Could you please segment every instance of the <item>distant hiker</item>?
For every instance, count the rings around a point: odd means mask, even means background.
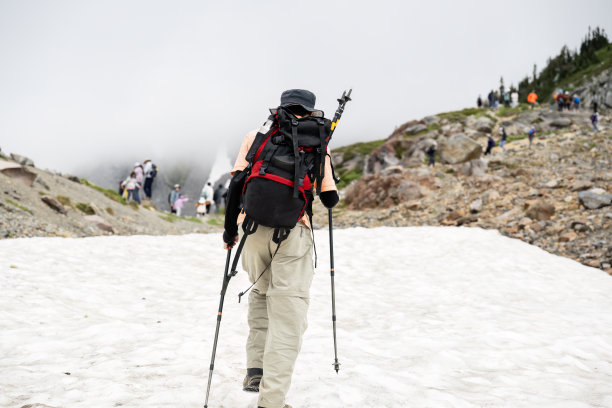
[[[572,100],[569,91],[566,91],[564,96],[565,108],[569,111],[571,106]]]
[[[533,126],[532,125],[528,132],[529,144],[529,148],[531,148],[533,139],[534,139],[535,133],[535,127]]]
[[[483,102],[481,96],[479,95],[477,99],[477,106],[478,108],[482,108]]]
[[[580,106],[581,99],[580,98],[576,93],[573,98],[573,109],[577,111],[579,110]]]
[[[435,141],[427,148],[426,153],[429,159],[428,163],[428,167],[431,166],[435,166],[435,156],[437,144]]]
[[[309,217],[313,194],[310,183],[314,181],[314,189],[320,188],[320,199],[327,208],[335,207],[339,199],[333,178],[325,137],[331,130],[331,121],[322,118],[323,112],[315,109],[315,95],[309,91],[295,89],[282,92],[280,107],[271,109],[273,113],[259,131],[252,131],[245,136],[233,169],[228,194],[223,238],[226,250],[233,247],[245,227],[250,232],[244,242],[242,265],[254,285],[248,297],[248,316],[249,332],[246,349],[247,370],[242,390],[258,392],[258,407],[277,408],[286,407],[285,398],[289,389],[295,364],[306,328],[310,286],[314,275],[313,258],[313,243]],[[296,158],[289,143],[294,131],[298,134],[319,141],[323,131],[322,152],[308,151]],[[268,158],[268,154],[287,154],[293,160],[298,159],[295,167],[298,179],[294,181],[294,168],[289,172]],[[293,215],[286,217],[279,211],[274,211],[270,207],[283,208],[300,218],[292,228],[266,226],[293,223]],[[300,164],[304,160],[323,160],[324,173],[320,174],[318,166],[307,167]],[[276,134],[281,128],[278,149],[267,141],[271,133]],[[257,222],[255,231],[251,231],[253,216],[267,221]],[[239,200],[244,190],[245,201],[240,215]],[[254,166],[249,179],[245,180],[247,166]],[[281,180],[290,181],[294,187],[286,188]],[[241,223],[245,220],[243,228],[237,229],[236,218]],[[295,183],[303,180],[302,188]],[[299,138],[303,144],[307,138]],[[261,156],[256,153],[262,147]],[[295,151],[299,147],[296,140]],[[294,188],[297,192],[294,199]]]
[[[182,194],[179,194],[177,199],[176,199],[174,203],[174,207],[177,216],[181,216],[184,205],[189,199]]]
[[[562,92],[558,94],[557,93],[557,97],[558,111],[561,112],[565,106],[565,96]]]
[[[223,196],[225,191],[223,185],[219,184],[215,189],[213,195],[213,201],[215,205],[215,213],[218,214],[223,202],[224,198]]]
[[[138,192],[141,186],[136,177],[136,172],[132,171],[129,177],[123,181],[122,186],[124,189],[124,193],[123,197],[128,201],[136,201],[140,205],[139,195],[138,197]]]
[[[598,132],[597,124],[599,121],[599,116],[597,112],[595,112],[590,117],[593,128],[594,131]]]
[[[134,165],[134,170],[133,170],[136,176],[136,180],[142,188],[144,181],[144,174],[142,165],[138,162],[137,161]],[[135,191],[135,201],[137,201],[140,205],[141,201],[139,191],[139,189]]]
[[[490,108],[494,109],[495,107],[495,95],[492,89],[488,95],[488,103]]]
[[[510,92],[506,91],[503,95],[504,103],[505,107],[508,108],[510,107]]]
[[[196,214],[198,218],[201,218],[205,216],[206,214],[206,208],[205,199],[201,197],[200,198],[198,202],[197,202],[195,206],[196,210]]]
[[[158,170],[157,166],[149,159],[144,160],[144,177],[145,175],[144,184],[144,191],[146,198],[150,200],[152,195],[152,185],[155,177],[156,177]]]
[[[533,89],[529,94],[527,98],[527,101],[531,108],[532,109],[534,108],[538,98],[538,96]]]
[[[211,182],[207,182],[205,186],[203,188],[201,193],[201,197],[205,199],[206,209],[206,214],[209,214],[211,206],[213,199],[214,192],[212,187]]]
[[[598,94],[594,94],[593,97],[592,101],[593,113],[597,113],[598,112],[598,108],[599,98]]]
[[[180,192],[180,186],[179,184],[175,184],[173,190],[169,193],[168,200],[170,207],[171,213],[176,213],[176,211],[174,207],[174,205],[179,196]]]
[[[488,136],[487,147],[484,154],[484,155],[488,155],[491,153],[492,149],[496,144],[492,136],[490,135]]]
[[[519,103],[519,95],[517,91],[515,91],[511,93],[511,106],[513,107],[517,107]]]
[[[500,125],[499,132],[501,136],[500,144],[499,144],[502,149],[503,152],[505,152],[505,146],[507,139],[507,135],[504,127]]]

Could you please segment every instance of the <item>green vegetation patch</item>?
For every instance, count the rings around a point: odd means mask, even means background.
[[[130,201],[128,204],[133,210],[138,211],[139,209],[139,204],[135,201]]]
[[[95,214],[95,210],[94,209],[90,204],[82,203],[78,203],[75,205],[78,210],[87,215],[93,215]]]
[[[113,215],[115,214],[114,210],[110,207],[108,207],[107,206],[106,211],[109,215]]]
[[[333,153],[343,153],[343,161],[348,161],[355,157],[357,154],[366,155],[370,154],[373,150],[381,146],[387,139],[382,139],[369,142],[360,142],[353,144],[333,149]]]
[[[127,201],[114,190],[101,187],[90,182],[84,178],[80,178],[81,184],[82,184],[92,188],[102,193],[107,197],[111,199],[124,205],[127,205]]]
[[[361,170],[353,169],[349,171],[345,172],[339,169],[337,173],[338,177],[340,177],[340,181],[336,184],[338,189],[342,189],[349,185],[352,181],[360,178],[363,174]]]
[[[215,226],[221,226],[224,224],[224,220],[222,218],[216,217],[212,217],[207,220],[207,224]],[[197,220],[201,222],[199,219]]]
[[[526,134],[518,134],[520,135],[516,135],[508,136],[507,141],[509,143],[515,141],[521,140],[526,138],[529,136]]]
[[[159,218],[168,222],[172,223],[178,219],[174,214],[168,214],[166,215],[159,215]]]
[[[486,109],[482,108],[466,108],[459,111],[454,111],[442,113],[438,114],[437,116],[442,119],[446,119],[452,122],[458,122],[463,121],[469,116],[473,115],[476,117],[487,115]]]
[[[29,209],[21,205],[10,199],[6,199],[5,201],[15,207],[19,209],[32,215],[33,215],[33,212]]]
[[[522,103],[515,107],[510,107],[502,106],[496,111],[496,115],[499,117],[507,117],[516,115],[526,111],[529,110],[529,106],[530,105]]]
[[[71,207],[69,208],[74,208],[74,207],[69,197],[59,195],[59,196],[56,197],[59,202],[64,206]]]

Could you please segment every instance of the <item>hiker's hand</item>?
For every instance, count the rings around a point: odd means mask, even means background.
[[[224,245],[224,249],[227,250],[231,249],[238,241],[240,236],[236,235],[232,237],[227,231],[224,231],[223,236]]]

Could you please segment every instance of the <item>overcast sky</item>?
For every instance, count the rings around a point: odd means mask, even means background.
[[[591,24],[612,33],[612,1],[387,1],[198,1],[106,0],[102,1],[0,0],[0,147],[4,153],[13,152],[31,157],[39,167],[68,171],[110,159],[179,158],[211,161],[218,147],[224,144],[232,157],[246,132],[261,125],[285,88],[307,88],[316,93],[318,106],[332,116],[343,89],[353,88],[354,101],[349,104],[330,147],[386,137],[399,124],[425,115],[473,106],[478,95],[498,86],[502,74],[507,85],[515,84],[532,71],[534,62],[540,67],[565,44],[575,49]]]

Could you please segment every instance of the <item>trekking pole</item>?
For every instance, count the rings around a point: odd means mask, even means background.
[[[217,319],[216,328],[211,359],[210,368],[208,379],[208,384],[206,394],[206,398],[204,408],[208,408],[208,402],[211,385],[212,376],[214,368],[214,364],[219,333],[225,294],[231,277],[235,275],[235,271],[229,272],[229,268],[231,256],[231,249],[228,249],[223,281],[218,312]]]
[[[335,272],[334,267],[333,240],[332,208],[328,209],[329,229],[330,255],[330,269],[331,285],[332,307],[332,316],[333,332],[334,348],[335,360],[333,365],[338,375],[340,363],[338,361],[337,350],[336,327],[335,295],[335,291],[334,276]]]
[[[335,287],[334,276],[335,272],[334,267],[333,240],[333,230],[332,209],[329,207],[328,212],[329,238],[330,244],[330,271],[331,285],[332,307],[332,321],[333,329],[334,351],[335,358],[333,363],[336,373],[338,373],[340,364],[338,360],[337,351],[336,321],[335,300]],[[350,88],[348,92],[344,91],[342,95],[338,100],[339,104],[332,121],[331,128],[332,134],[335,129],[339,120],[343,113],[346,103],[351,100],[350,96],[352,91]],[[339,178],[336,178],[334,173],[334,181],[339,183]]]

